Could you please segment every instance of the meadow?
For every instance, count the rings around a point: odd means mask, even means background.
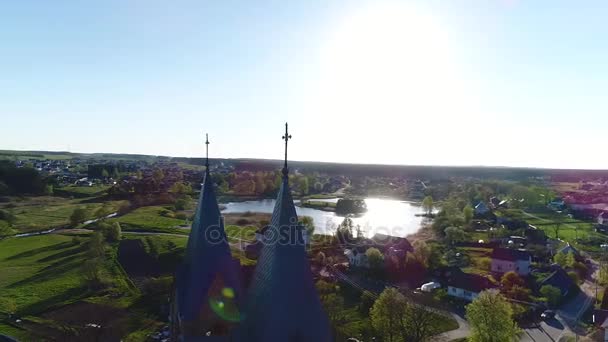
[[[15,217],[14,228],[20,232],[27,232],[44,230],[52,228],[64,227],[68,227],[70,223],[70,217],[76,208],[84,208],[86,211],[86,219],[93,219],[100,208],[105,212],[110,213],[117,211],[127,201],[103,201],[95,198],[77,199],[49,196],[38,196],[36,197],[13,197],[10,202],[0,204],[0,209],[6,210],[12,213]]]

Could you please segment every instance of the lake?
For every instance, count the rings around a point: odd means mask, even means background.
[[[395,236],[404,237],[418,231],[425,218],[417,215],[424,212],[419,203],[387,199],[375,198],[365,198],[368,211],[360,216],[351,218],[355,225],[360,225],[364,231],[366,236],[370,237],[376,233],[380,233]],[[310,208],[296,207],[297,214],[300,216],[309,216],[313,218],[315,223],[315,233],[320,234],[332,234],[336,227],[344,220],[344,216],[339,216],[334,213]],[[225,207],[221,213],[231,213],[252,212],[271,213],[274,208],[275,200],[273,199],[239,202],[231,202],[223,204]],[[338,199],[314,199],[314,201],[327,201],[334,202]]]

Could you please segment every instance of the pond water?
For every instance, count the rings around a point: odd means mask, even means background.
[[[395,236],[404,237],[418,231],[425,218],[415,214],[424,213],[419,203],[387,199],[375,198],[365,198],[368,211],[360,216],[352,218],[355,225],[360,225],[366,236],[372,237],[375,233],[380,233]],[[334,213],[310,208],[296,207],[298,216],[309,216],[314,219],[315,227],[315,233],[320,234],[332,234],[336,227],[344,220],[344,216],[339,216]],[[274,208],[275,200],[271,199],[240,202],[233,202],[225,203],[222,213],[231,213],[252,212],[271,213]],[[338,199],[328,199],[316,200],[313,201],[330,201],[334,202]]]

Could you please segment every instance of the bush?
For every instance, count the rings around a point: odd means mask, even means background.
[[[189,216],[184,213],[176,213],[174,216],[176,219],[185,220],[188,218],[188,217]]]

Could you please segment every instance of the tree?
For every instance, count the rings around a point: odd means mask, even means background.
[[[103,205],[96,210],[95,209],[94,216],[94,217],[99,218],[104,218],[109,215],[112,214],[113,210],[113,209],[108,203],[104,203]]]
[[[467,235],[462,229],[455,227],[449,227],[445,229],[445,237],[447,241],[449,244],[453,244],[459,242],[465,241],[467,237]]]
[[[406,298],[394,288],[388,288],[383,291],[375,302],[370,311],[370,314],[372,325],[377,332],[382,336],[384,341],[389,342],[394,342],[403,340],[401,331],[404,329],[404,318],[406,311]]]
[[[518,337],[519,329],[513,319],[513,310],[510,304],[501,294],[496,291],[489,290],[481,292],[477,298],[470,304],[466,308],[466,317],[470,324],[471,328],[471,333],[470,340],[476,342],[500,342],[515,341]]]
[[[94,258],[101,257],[104,255],[105,251],[104,238],[101,232],[96,232],[92,234],[88,243],[88,254],[90,258]]]
[[[304,227],[309,238],[310,239],[311,239],[314,233],[315,227],[314,219],[312,217],[308,216],[303,216],[301,220],[301,223]]]
[[[154,169],[153,174],[152,176],[156,184],[158,184],[163,180],[165,176],[163,170],[158,168],[156,169]]]
[[[388,342],[397,341],[419,342],[426,341],[432,335],[434,327],[437,322],[437,315],[423,307],[408,303],[403,295],[393,288],[386,288],[380,295],[371,308],[370,313],[372,324],[378,334],[382,336],[384,341]]]
[[[52,184],[48,184],[45,186],[44,193],[44,194],[49,196],[53,195],[54,191],[54,188]]]
[[[5,210],[0,210],[0,220],[4,220],[5,221],[10,225],[12,226],[15,222],[16,221],[16,217],[12,212]]]
[[[526,288],[525,280],[521,277],[514,271],[511,271],[504,274],[501,279],[501,286],[502,284],[501,292],[507,297],[513,299],[525,301],[529,299],[531,292],[528,288]]]
[[[326,257],[325,253],[321,252],[318,252],[315,259],[316,262],[322,265],[325,264],[326,258]]]
[[[103,170],[102,168],[101,177],[104,178],[109,178],[110,175],[108,171],[104,168]]]
[[[432,214],[433,208],[434,206],[433,199],[431,196],[427,196],[423,199],[422,204],[423,208],[428,215]]]
[[[561,292],[559,288],[549,285],[543,285],[540,290],[540,294],[547,299],[547,303],[552,307],[556,307],[560,303],[561,299]]]
[[[365,255],[366,253],[367,260],[369,265],[372,270],[381,270],[384,264],[384,258],[383,254],[376,248],[372,247],[366,250]]]
[[[558,252],[553,258],[553,261],[557,264],[563,267],[565,267],[567,262],[567,257],[565,253]]]
[[[303,195],[307,195],[309,192],[309,181],[308,177],[304,176],[303,176],[299,178],[298,182],[298,186],[301,194]]]
[[[89,284],[89,286],[94,288],[99,286],[102,282],[101,275],[101,270],[100,263],[98,258],[94,258],[85,261],[82,265],[81,271],[84,278]]]
[[[345,242],[352,241],[353,239],[353,224],[352,220],[348,217],[346,217],[343,221],[338,227],[336,231],[336,236],[340,242]]]
[[[468,203],[463,209],[463,213],[464,221],[466,224],[470,223],[474,215],[474,210]]]
[[[148,246],[149,250],[149,253],[153,258],[158,259],[160,255],[160,253],[155,241],[149,236],[147,237],[146,238],[146,242]]]
[[[565,261],[565,265],[568,267],[573,267],[576,262],[575,256],[574,255],[572,251],[570,251],[566,254]],[[559,253],[562,254],[564,253]]]
[[[510,289],[514,286],[525,286],[525,282],[523,278],[519,276],[516,272],[512,271],[505,273],[501,278],[501,286],[505,289]]]
[[[438,316],[429,310],[421,306],[411,304],[407,306],[403,341],[419,342],[426,341],[432,335],[436,325],[438,322]]]
[[[321,298],[322,304],[327,314],[329,319],[332,323],[333,326],[335,326],[343,319],[344,300],[341,296],[335,293],[331,293]]]
[[[432,251],[430,246],[426,244],[426,242],[422,240],[417,240],[413,242],[413,247],[414,249],[413,254],[417,261],[426,267],[430,266],[429,265],[429,260],[431,256]]]
[[[85,221],[87,216],[87,212],[86,209],[82,208],[76,208],[73,212],[70,217],[70,222],[72,226],[76,226]]]
[[[105,232],[106,239],[109,241],[114,242],[119,241],[121,237],[121,227],[119,223],[120,222],[114,222],[113,224],[109,226]]]

